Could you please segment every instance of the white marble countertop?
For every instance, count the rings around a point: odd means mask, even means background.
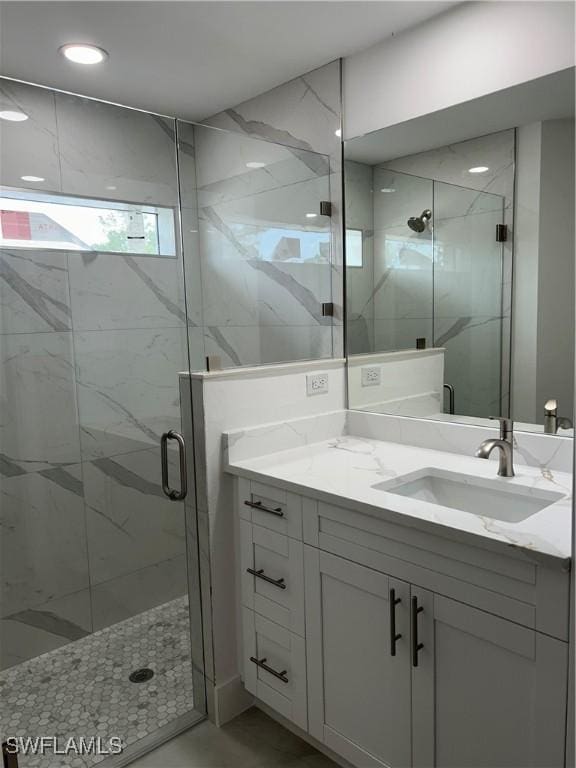
[[[569,473],[517,464],[514,478],[500,478],[496,476],[497,463],[468,456],[361,437],[343,436],[255,458],[231,461],[227,466],[227,472],[251,479],[274,484],[285,489],[395,522],[493,549],[516,547],[532,559],[544,561],[568,569],[571,555],[571,499],[572,477]],[[425,468],[434,468],[468,475],[513,486],[522,486],[525,493],[533,489],[563,494],[562,498],[520,522],[510,523],[391,493],[372,486]]]

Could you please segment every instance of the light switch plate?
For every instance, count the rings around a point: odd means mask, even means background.
[[[364,366],[361,370],[361,383],[362,387],[377,386],[381,384],[381,368],[378,366]]]
[[[316,374],[308,374],[306,378],[307,392],[308,395],[313,395],[327,393],[328,391],[328,373],[318,373]]]

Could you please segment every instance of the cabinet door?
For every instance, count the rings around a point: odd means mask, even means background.
[[[309,733],[353,764],[362,768],[376,768],[383,765],[400,768],[411,764],[410,729],[409,584],[305,545],[306,633],[309,718]],[[391,633],[394,628],[397,638],[392,642]]]
[[[416,599],[411,636],[412,648],[413,764],[416,768],[560,768],[564,765],[564,733],[566,716],[567,676],[567,645],[561,641],[460,603],[412,586],[411,600]],[[416,653],[415,643],[422,646]]]

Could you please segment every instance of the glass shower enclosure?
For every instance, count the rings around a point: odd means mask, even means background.
[[[500,195],[377,166],[371,167],[348,161],[345,165],[347,228],[346,272],[347,276],[348,354],[360,355],[416,349],[418,344],[444,349],[444,380],[446,397],[437,415],[451,410],[460,416],[485,417],[507,411],[507,373],[503,302],[504,284],[502,243],[496,240],[496,226],[504,222],[504,198]],[[350,237],[354,232],[359,234],[357,253]]]
[[[189,373],[204,369],[207,354],[224,367],[332,356],[332,318],[322,313],[322,304],[331,301],[330,220],[320,214],[320,202],[330,199],[328,158],[315,153],[1,78],[0,107],[23,116],[0,126],[0,567],[0,734],[2,742],[51,735],[60,749],[69,737],[99,740],[88,753],[62,759],[64,765],[123,764],[201,719],[206,713],[206,681],[214,682],[210,627],[201,618],[209,614],[210,579],[208,525],[197,508]],[[53,744],[42,751],[20,742],[19,767],[54,766]],[[206,568],[198,567],[201,545]]]

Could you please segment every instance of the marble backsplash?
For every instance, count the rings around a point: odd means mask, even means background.
[[[323,440],[346,436],[381,440],[462,455],[473,456],[475,451],[483,440],[498,437],[498,428],[440,422],[432,420],[348,410],[325,413],[311,417],[266,424],[248,429],[227,432],[224,436],[224,448],[226,461],[235,462],[314,444]],[[526,432],[515,432],[515,463],[540,468],[543,473],[555,471],[572,473],[573,449],[573,439],[542,435]],[[496,463],[497,457],[490,459]]]

